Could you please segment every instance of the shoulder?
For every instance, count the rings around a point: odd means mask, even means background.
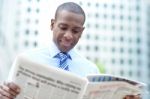
[[[85,64],[88,64],[90,66],[96,66],[93,62],[89,60],[85,57],[79,53],[79,52],[74,50],[73,56],[74,60],[78,61],[82,61],[84,65]]]
[[[95,74],[99,73],[99,71],[96,64],[93,62],[83,57],[83,61],[84,61],[83,65],[86,67],[84,68],[90,71],[90,74],[94,74],[97,73]]]
[[[29,55],[34,55],[47,54],[49,52],[49,48],[47,47],[43,47],[45,48],[35,48],[22,53],[21,54],[28,55],[31,56]]]
[[[23,56],[21,55],[28,57],[29,59],[36,60],[43,59],[41,58],[45,57],[49,55],[49,48],[47,47],[43,47],[45,48],[36,48],[23,52],[18,55],[19,56]]]
[[[99,73],[99,71],[95,63],[89,60],[80,54],[79,52],[75,51],[74,52],[73,58],[75,58],[73,60],[75,64],[80,66],[80,68],[84,73],[85,71],[86,76],[88,74],[95,74]]]

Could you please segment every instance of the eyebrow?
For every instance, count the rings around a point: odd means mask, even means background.
[[[84,27],[80,26],[82,27],[78,26],[74,26],[76,27],[73,27],[73,29],[82,29]],[[64,23],[61,23],[57,26],[70,26]]]
[[[60,24],[57,25],[59,26],[63,26],[61,25],[65,26],[69,26],[68,25],[64,23],[60,23]]]
[[[72,29],[82,30],[83,27],[75,27]]]

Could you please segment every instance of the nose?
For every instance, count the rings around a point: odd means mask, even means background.
[[[67,31],[64,35],[64,37],[68,40],[72,39],[73,37],[73,36],[71,31]]]

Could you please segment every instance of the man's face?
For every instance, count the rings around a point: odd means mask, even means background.
[[[73,48],[77,43],[79,40],[84,29],[83,25],[84,23],[84,16],[64,10],[63,10],[59,12],[56,19],[54,20],[53,18],[51,21],[51,29],[53,32],[53,40],[56,45],[59,49],[59,50],[63,52],[67,52]]]

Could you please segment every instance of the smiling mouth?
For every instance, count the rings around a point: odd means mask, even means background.
[[[71,46],[71,42],[67,41],[61,40],[61,44],[66,47],[70,47]]]

